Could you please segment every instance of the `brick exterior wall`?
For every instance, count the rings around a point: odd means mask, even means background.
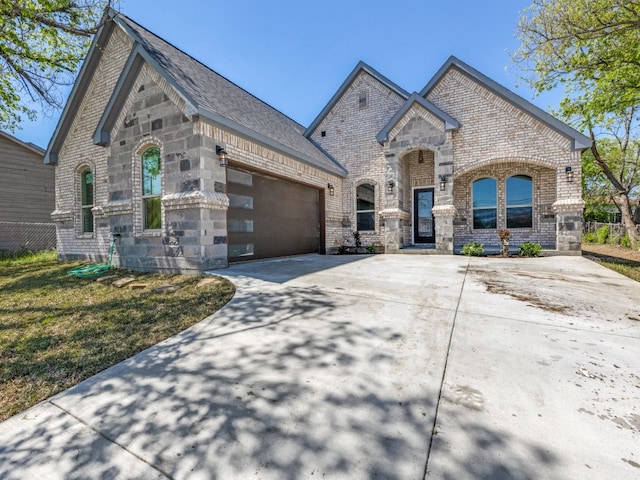
[[[454,191],[455,205],[457,214],[454,220],[454,248],[459,251],[465,243],[473,241],[483,243],[488,249],[499,250],[498,230],[506,228],[506,210],[505,183],[507,178],[514,175],[525,175],[532,178],[533,186],[533,228],[511,229],[511,239],[510,244],[512,248],[526,241],[539,243],[546,248],[556,249],[556,219],[552,206],[555,201],[556,189],[556,179],[555,170],[550,168],[528,164],[523,161],[511,160],[474,169],[466,174],[456,177]],[[475,180],[486,177],[494,178],[497,182],[497,228],[486,230],[473,230],[472,184]]]
[[[529,168],[534,179],[534,227],[531,231],[511,232],[515,241],[528,240],[555,247],[564,251],[580,251],[582,206],[580,181],[566,182],[565,167],[571,165],[576,179],[581,177],[580,152],[572,149],[571,141],[524,111],[508,102],[453,67],[429,93],[427,99],[460,122],[462,127],[453,134],[456,210],[456,248],[471,240],[496,243],[489,232],[474,232],[462,224],[462,219],[469,219],[469,204],[458,199],[459,195],[469,191],[471,182],[481,174],[499,179],[518,171],[525,173]],[[504,228],[504,223],[499,223],[497,228]],[[518,163],[523,167],[518,170]]]
[[[58,226],[59,258],[67,260],[78,259],[106,262],[111,238],[118,239],[114,264],[136,270],[182,272],[199,271],[227,266],[227,220],[226,169],[220,166],[215,145],[223,145],[233,166],[255,170],[326,191],[329,183],[335,186],[336,196],[323,195],[328,221],[341,221],[341,178],[233,133],[210,122],[184,116],[184,101],[158,73],[145,64],[133,85],[110,135],[110,146],[93,146],[92,135],[117,79],[130,44],[117,28],[104,53],[96,74],[110,68],[110,78],[93,79],[72,128],[61,149],[57,175],[58,204],[53,216]],[[162,229],[149,231],[143,228],[141,180],[141,154],[152,145],[161,150],[162,194]],[[94,233],[83,234],[80,209],[81,173],[85,168],[94,172],[95,186]],[[327,228],[326,243],[335,244],[335,229]]]
[[[444,121],[416,101],[396,123],[382,146],[375,137],[405,103],[405,99],[363,69],[313,132],[311,138],[349,170],[348,176],[343,179],[205,119],[185,116],[185,101],[155,70],[144,64],[110,133],[110,146],[95,146],[91,138],[110,97],[133,42],[117,27],[109,40],[60,151],[56,175],[56,210],[51,216],[56,223],[59,258],[106,261],[112,236],[118,240],[116,264],[139,270],[198,271],[227,265],[227,219],[226,170],[219,165],[216,146],[225,147],[231,165],[318,188],[325,217],[325,251],[334,252],[340,245],[353,244],[353,232],[357,227],[357,186],[367,183],[375,185],[375,230],[361,235],[363,245],[381,244],[391,253],[412,244],[413,189],[433,186],[435,195],[436,251],[449,254],[471,240],[497,246],[497,231],[473,231],[471,188],[473,180],[486,176],[498,180],[498,229],[505,227],[505,179],[513,175],[529,175],[533,180],[533,228],[512,231],[513,244],[531,240],[562,251],[577,251],[580,247],[582,201],[579,181],[567,182],[564,171],[569,165],[580,179],[580,153],[572,150],[570,140],[454,68],[449,70],[429,93],[428,100],[460,123],[460,129],[446,130]],[[140,156],[151,145],[161,150],[162,192],[162,228],[151,232],[143,229]],[[94,233],[82,233],[80,173],[87,168],[95,174]],[[328,195],[329,183],[335,187],[335,196]],[[444,189],[438,188],[442,177]]]
[[[353,244],[352,232],[357,229],[356,208],[356,187],[364,183],[375,184],[376,202],[376,211],[380,212],[385,208],[386,196],[386,161],[383,147],[376,141],[376,135],[403,104],[405,100],[366,72],[361,71],[340,99],[313,132],[311,138],[348,169],[349,175],[340,185],[333,200],[331,214],[327,219],[327,244],[335,248],[344,244]],[[384,225],[380,221],[380,216],[376,214],[376,231],[362,233],[363,245],[380,244],[384,242]],[[366,105],[362,106],[360,100],[361,96],[366,96]]]
[[[102,57],[79,108],[76,112],[70,129],[59,152],[59,161],[55,169],[56,210],[52,214],[52,219],[56,223],[58,256],[61,260],[86,259],[93,261],[107,261],[110,238],[109,223],[104,218],[95,217],[94,234],[81,234],[80,189],[79,172],[85,167],[90,167],[94,174],[94,193],[96,206],[105,203],[108,197],[108,148],[93,145],[92,136],[127,59],[127,55],[132,47],[132,40],[117,27],[104,48]]]

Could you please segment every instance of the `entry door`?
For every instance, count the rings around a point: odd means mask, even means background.
[[[414,212],[413,224],[414,232],[414,243],[418,244],[435,243],[435,224],[432,211],[434,200],[434,188],[421,188],[414,190],[413,198]]]

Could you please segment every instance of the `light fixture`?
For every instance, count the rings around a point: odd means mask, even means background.
[[[446,176],[442,175],[440,176],[439,187],[440,191],[444,191],[446,187]]]
[[[333,185],[329,183],[328,184],[327,186],[329,193],[330,196],[334,196],[335,194],[335,189]]]
[[[216,145],[216,153],[219,157],[220,166],[223,167],[227,167],[228,163],[226,150],[222,147],[218,145]]]
[[[393,181],[388,181],[387,184],[387,191],[388,193],[392,193],[395,185]]]
[[[565,169],[565,173],[567,182],[573,182],[574,175],[571,166],[566,166]]]

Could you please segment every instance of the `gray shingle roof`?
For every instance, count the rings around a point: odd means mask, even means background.
[[[113,19],[148,53],[161,69],[161,73],[195,108],[200,115],[223,124],[272,147],[326,171],[343,176],[347,170],[311,141],[304,136],[305,128],[285,115],[246,91],[127,17],[119,13]]]

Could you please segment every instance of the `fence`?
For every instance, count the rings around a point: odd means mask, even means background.
[[[600,228],[604,226],[608,226],[610,234],[616,234],[620,238],[624,236],[628,231],[622,223],[613,223],[591,222],[584,222],[584,233],[594,233]],[[636,229],[640,235],[640,225],[636,225]]]
[[[37,223],[15,222],[0,222],[0,250],[15,251],[26,249],[34,251],[47,250],[56,248],[56,231],[54,223]]]

